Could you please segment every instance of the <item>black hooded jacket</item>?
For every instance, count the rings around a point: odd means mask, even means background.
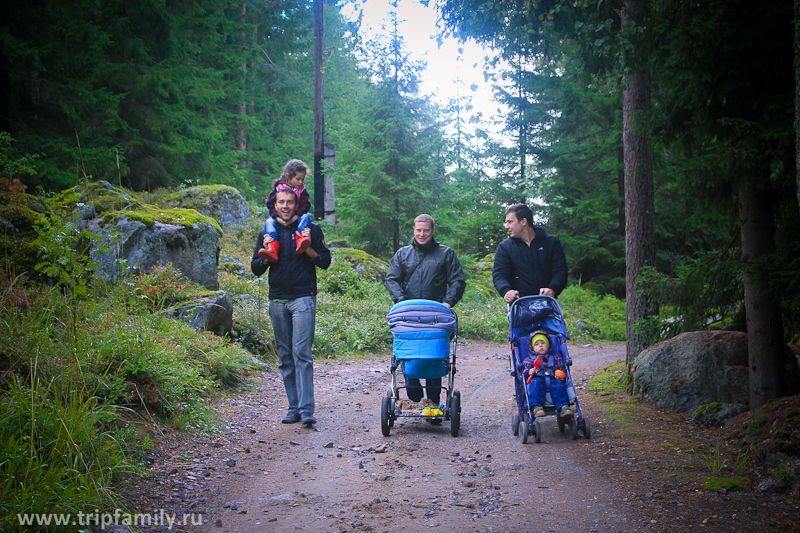
[[[492,274],[493,284],[500,295],[504,296],[509,290],[517,290],[521,296],[539,295],[540,288],[552,288],[556,297],[566,288],[568,271],[565,254],[558,238],[547,234],[543,228],[534,226],[535,236],[529,247],[522,239],[508,237],[497,246]]]
[[[391,260],[386,278],[386,286],[394,303],[410,299],[426,299],[444,303],[454,307],[462,298],[466,284],[462,268],[454,250],[433,239],[421,247],[412,237],[412,243],[399,249]]]

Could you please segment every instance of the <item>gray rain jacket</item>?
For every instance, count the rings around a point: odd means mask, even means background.
[[[399,249],[391,260],[386,278],[386,285],[394,304],[409,299],[426,299],[449,304],[452,308],[462,299],[466,284],[462,268],[454,250],[433,239],[424,246],[420,246],[412,237],[412,243]]]

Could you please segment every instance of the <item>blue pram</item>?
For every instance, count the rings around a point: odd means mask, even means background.
[[[552,351],[562,357],[566,367],[566,386],[571,408],[574,404],[574,416],[564,419],[556,409],[548,392],[543,407],[546,416],[556,414],[559,432],[563,433],[568,424],[571,439],[577,439],[578,431],[582,431],[586,439],[590,439],[590,427],[588,419],[582,415],[569,370],[572,362],[567,349],[566,342],[569,338],[561,309],[555,299],[548,296],[529,296],[516,299],[509,307],[508,313],[510,330],[510,355],[511,373],[514,379],[517,404],[518,409],[512,416],[512,433],[518,435],[521,442],[526,443],[529,435],[533,436],[535,442],[541,442],[542,431],[539,421],[534,418],[522,362],[529,354],[530,335],[536,331],[545,331],[550,338]],[[554,357],[549,357],[549,366],[538,372],[547,379],[554,379],[552,366]]]
[[[449,420],[451,424],[451,435],[457,438],[460,426],[460,392],[453,389],[456,360],[457,318],[455,312],[439,302],[428,300],[414,299],[401,302],[394,305],[387,316],[389,326],[394,337],[391,367],[391,388],[382,399],[381,414],[381,426],[383,435],[388,437],[396,419],[401,417],[422,418],[433,420]],[[411,378],[428,380],[448,376],[447,384],[442,383],[442,391],[447,395],[440,414],[424,414],[420,412],[406,415],[398,406],[399,390],[408,388],[404,385],[398,387],[396,371],[401,364],[404,375]]]

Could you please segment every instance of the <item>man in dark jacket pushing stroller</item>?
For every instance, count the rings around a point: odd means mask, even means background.
[[[515,204],[506,209],[505,227],[510,236],[499,244],[496,251],[492,275],[494,287],[509,305],[518,297],[541,295],[557,298],[567,284],[567,266],[565,254],[558,238],[547,234],[542,227],[534,226],[532,210],[526,204]]]
[[[414,236],[410,244],[399,249],[391,260],[386,278],[387,289],[394,303],[412,299],[425,299],[437,301],[452,309],[462,298],[466,284],[462,268],[454,251],[434,239],[435,229],[434,220],[430,215],[422,214],[415,218],[413,226]],[[417,402],[422,400],[423,392],[420,380],[406,377],[406,389],[410,400]],[[438,407],[440,400],[441,378],[426,380],[427,398]]]

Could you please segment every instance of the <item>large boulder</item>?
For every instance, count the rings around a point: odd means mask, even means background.
[[[223,229],[246,223],[251,218],[251,213],[243,196],[233,187],[222,185],[209,185],[207,186],[196,186],[184,189],[165,197],[165,201],[173,207],[188,209],[193,209],[206,216],[214,218]]]
[[[222,232],[216,220],[189,209],[159,209],[138,200],[125,190],[117,188],[104,181],[81,186],[62,192],[51,200],[53,213],[71,218],[79,229],[87,229],[99,236],[99,242],[92,247],[90,254],[101,266],[100,273],[108,280],[118,279],[130,273],[147,272],[154,266],[164,266],[170,263],[189,279],[212,290],[218,289],[217,269],[219,250],[218,245]]]
[[[105,223],[105,219],[95,219],[91,221],[90,229],[101,236],[103,241],[110,244],[107,249],[93,248],[92,257],[101,264],[101,272],[108,279],[115,279],[123,276],[123,269],[117,260],[118,256],[125,260],[126,271],[133,274],[148,272],[155,266],[171,265],[189,279],[211,290],[219,289],[217,265],[219,250],[218,244],[220,235],[210,223],[197,222],[189,226],[165,223],[155,221],[149,226],[141,221],[126,215],[120,215],[110,224]],[[116,239],[115,235],[119,235],[118,243],[110,242]]]
[[[685,333],[646,349],[633,361],[631,372],[633,383],[633,392],[644,400],[665,408],[684,413],[703,405],[717,403],[747,406],[749,402],[749,380],[747,334],[740,332],[705,331]]]
[[[353,270],[364,278],[374,282],[383,283],[388,269],[388,264],[364,251],[351,248],[340,247],[334,249],[332,253],[335,260],[342,263],[350,266]]]
[[[206,330],[221,336],[230,335],[232,327],[233,305],[228,295],[223,291],[217,291],[216,295],[196,298],[192,303],[183,305],[174,310],[174,316],[198,330]]]

